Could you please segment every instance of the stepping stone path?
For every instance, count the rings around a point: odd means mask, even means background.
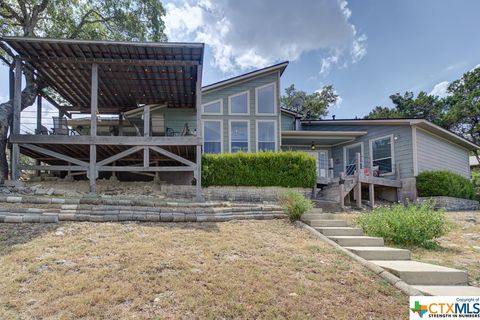
[[[480,296],[480,288],[476,287],[468,286],[468,274],[464,271],[437,265],[429,264],[411,260],[411,255],[409,250],[387,247],[384,246],[384,239],[379,237],[371,237],[363,235],[363,231],[359,228],[349,227],[346,221],[335,219],[335,215],[330,213],[323,213],[321,209],[317,208],[310,213],[302,215],[302,221],[312,227],[317,231],[340,245],[341,246],[364,259],[372,262],[393,274],[405,282],[426,295],[443,296],[450,296],[454,295],[467,296]]]

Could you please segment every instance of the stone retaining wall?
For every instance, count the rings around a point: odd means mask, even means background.
[[[416,202],[423,203],[433,201],[436,208],[443,208],[448,211],[463,211],[480,210],[480,204],[478,201],[458,198],[442,196],[435,197],[418,197]]]
[[[248,202],[253,202],[257,203],[266,202],[277,202],[281,193],[290,189],[281,187],[255,187],[233,186],[216,186],[204,188],[202,190],[206,201],[225,201]],[[177,185],[161,185],[161,191],[169,198],[177,198],[190,199],[195,196],[195,186]],[[312,198],[312,188],[293,188],[307,198]]]

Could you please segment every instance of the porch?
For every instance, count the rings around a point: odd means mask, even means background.
[[[16,38],[5,37],[2,44],[16,52],[14,73],[11,73],[10,81],[14,100],[14,111],[13,128],[10,138],[12,149],[11,176],[14,181],[19,179],[21,170],[37,170],[64,171],[71,175],[85,173],[90,181],[90,192],[96,192],[96,180],[101,172],[124,172],[139,173],[154,176],[162,172],[190,172],[196,180],[197,198],[201,198],[201,138],[200,111],[203,51],[203,44],[114,42]],[[24,68],[30,69],[43,84],[37,99],[37,134],[20,134],[22,74]],[[42,99],[48,99],[57,108],[65,130],[46,131],[42,126]],[[176,114],[175,126],[187,125],[188,129],[183,132],[168,134],[166,120],[155,115],[156,109],[162,109],[169,114]],[[20,165],[20,153],[37,160],[35,165]],[[52,92],[58,96],[62,99],[52,99]],[[101,116],[107,116],[109,120],[105,121]]]

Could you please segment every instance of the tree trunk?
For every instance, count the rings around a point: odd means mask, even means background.
[[[10,100],[0,105],[0,184],[4,185],[4,182],[8,177],[9,170],[6,156],[7,138],[8,133],[11,128],[13,113],[13,101]],[[35,102],[38,91],[38,85],[31,70],[24,68],[23,72],[25,76],[26,85],[22,92],[21,111],[32,105]]]

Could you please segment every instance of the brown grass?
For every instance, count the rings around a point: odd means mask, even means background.
[[[293,319],[399,319],[408,317],[408,304],[407,297],[327,245],[285,221],[247,221],[213,224],[63,223],[57,226],[39,225],[0,225],[0,319],[18,318],[29,319],[39,318],[62,319],[82,318],[86,319],[149,318],[174,319],[234,318],[247,319],[259,318],[270,319],[284,318]]]

